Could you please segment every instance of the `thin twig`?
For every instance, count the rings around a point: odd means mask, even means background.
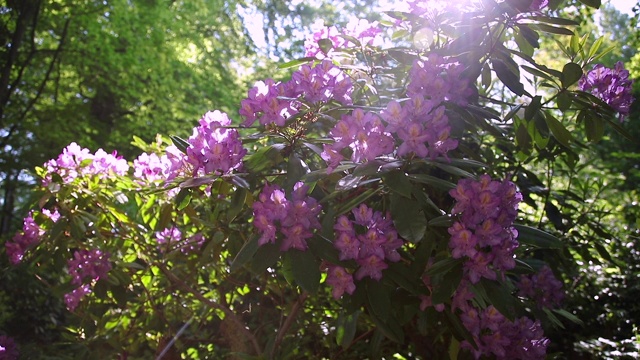
[[[269,357],[273,358],[275,352],[278,348],[287,332],[292,325],[296,318],[298,313],[302,307],[307,298],[309,294],[305,291],[300,294],[300,295],[296,302],[293,305],[289,314],[282,325],[278,332],[274,345],[271,356]]]
[[[172,283],[178,286],[183,290],[191,294],[208,306],[214,309],[220,310],[224,313],[226,318],[229,318],[251,343],[256,355],[260,355],[262,351],[258,342],[254,335],[247,329],[245,325],[236,315],[233,311],[207,298],[197,290],[191,287],[181,279],[179,278],[170,271],[162,264],[157,264],[158,267]]]

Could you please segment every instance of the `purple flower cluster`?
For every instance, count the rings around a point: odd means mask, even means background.
[[[318,220],[321,207],[314,198],[307,196],[308,187],[299,181],[294,187],[291,200],[287,199],[284,190],[277,185],[266,185],[259,197],[253,204],[254,216],[253,225],[263,234],[259,240],[259,246],[268,243],[275,243],[278,232],[282,234],[281,251],[286,251],[292,248],[303,251],[307,249],[307,240],[313,236],[313,229],[319,229],[321,225]]]
[[[396,250],[402,246],[403,241],[399,238],[389,214],[384,217],[380,211],[374,211],[363,203],[357,208],[351,210],[355,220],[351,220],[345,215],[339,216],[334,227],[336,234],[334,245],[339,251],[339,260],[355,260],[359,266],[355,273],[355,279],[360,280],[366,276],[379,281],[382,277],[382,271],[388,267],[386,261],[396,262],[400,260],[400,255]]]
[[[11,241],[6,242],[5,246],[7,254],[11,263],[15,265],[21,262],[26,251],[40,242],[42,236],[45,232],[35,221],[33,218],[33,212],[30,212],[27,217],[24,218],[22,231],[15,234]]]
[[[304,46],[306,51],[305,56],[310,57],[315,57],[321,59],[331,55],[334,49],[348,48],[354,45],[341,36],[341,32],[334,26],[326,27],[323,20],[319,20],[311,26],[314,33],[306,38]],[[344,35],[358,39],[362,45],[380,46],[382,42],[381,35],[382,31],[378,26],[377,22],[370,22],[365,19],[357,19],[353,18],[347,25],[344,30]],[[333,45],[332,50],[325,54],[321,51],[318,42],[323,39],[329,39]]]
[[[65,294],[64,299],[68,310],[73,311],[75,310],[85,296],[91,293],[91,289],[89,284],[85,284],[76,288],[69,293]]]
[[[65,294],[65,301],[69,310],[73,311],[84,296],[91,292],[89,284],[95,280],[106,278],[108,273],[111,269],[111,264],[109,261],[109,254],[97,249],[86,250],[85,248],[74,252],[74,257],[67,262],[68,272],[72,279],[71,284],[78,286],[71,293]],[[82,284],[88,279],[89,283],[84,284]]]
[[[329,169],[335,168],[343,158],[340,151],[346,148],[350,148],[352,152],[351,156],[351,160],[355,162],[370,161],[381,155],[390,154],[394,148],[394,140],[392,136],[389,132],[385,131],[385,127],[380,119],[374,113],[366,113],[360,109],[356,109],[349,115],[344,115],[331,131],[330,136],[336,141],[331,144],[325,144],[322,157],[329,165]]]
[[[492,180],[489,175],[482,175],[478,181],[467,179],[460,180],[456,188],[451,190],[450,194],[456,201],[451,214],[459,214],[458,219],[448,230],[451,237],[449,243],[453,259],[467,257],[464,267],[466,276],[472,283],[476,283],[483,277],[490,279],[496,279],[496,272],[515,268],[514,251],[519,245],[516,240],[517,232],[512,226],[518,211],[518,205],[522,198],[521,194],[517,192],[515,184],[507,180],[501,182]]]
[[[532,360],[545,358],[546,351],[549,341],[544,335],[540,323],[525,317],[520,318],[512,322],[505,318],[493,305],[481,310],[469,306],[461,315],[461,319],[464,326],[472,335],[478,347],[477,351],[468,341],[461,342],[461,347],[470,350],[478,359],[482,356],[494,355],[498,360],[517,359]]]
[[[407,87],[407,95],[410,99],[402,104],[396,101],[390,101],[380,115],[387,123],[386,131],[397,135],[401,143],[397,150],[397,154],[403,157],[416,156],[422,158],[429,156],[433,159],[439,156],[447,156],[448,152],[458,147],[458,141],[450,138],[451,128],[442,102],[447,101],[454,102],[458,104],[465,104],[472,92],[468,80],[461,78],[462,66],[454,63],[449,63],[446,59],[432,54],[425,60],[415,60],[409,74],[410,82]]]
[[[231,125],[231,121],[225,113],[216,110],[212,112],[207,112],[199,122],[199,126],[194,128],[192,136],[188,140],[189,146],[187,150],[186,162],[193,167],[193,177],[199,173],[203,175],[210,174],[222,175],[227,173],[242,166],[242,160],[247,151],[243,147],[237,130],[224,127]]]
[[[176,227],[167,228],[156,233],[156,239],[161,252],[166,252],[171,251],[174,249],[179,249],[182,253],[187,255],[199,250],[203,245],[205,240],[204,236],[200,233],[195,234],[183,240],[182,232]]]
[[[426,60],[415,60],[409,72],[409,78],[411,80],[407,88],[407,95],[411,98],[422,97],[430,100],[436,105],[446,100],[458,104],[463,105],[467,103],[469,98],[472,94],[472,90],[469,86],[469,80],[461,77],[464,68],[460,63],[451,62],[447,59],[432,53]]]
[[[46,186],[51,183],[52,179],[51,173],[58,173],[66,185],[72,182],[78,177],[82,175],[96,175],[102,178],[106,178],[113,174],[120,175],[126,174],[129,169],[127,161],[120,156],[115,151],[110,154],[101,149],[92,154],[85,148],[81,148],[74,142],[65,148],[61,154],[55,159],[47,161],[44,165],[49,174],[44,178],[42,184]]]
[[[244,117],[243,126],[252,126],[258,118],[261,125],[274,124],[278,126],[284,126],[287,120],[298,112],[299,103],[298,99],[304,100],[310,103],[319,103],[334,100],[346,105],[352,104],[351,93],[353,89],[351,79],[329,60],[324,60],[313,68],[308,65],[301,66],[299,70],[293,73],[290,81],[283,83],[269,79],[264,82],[258,82],[248,93],[248,98],[241,101],[240,115]]]
[[[531,275],[522,275],[518,284],[519,291],[517,295],[528,298],[534,301],[538,307],[554,308],[559,306],[564,298],[563,286],[562,282],[555,277],[552,270],[547,266],[542,267],[538,273]]]
[[[345,292],[352,295],[356,288],[352,274],[348,272],[345,268],[337,265],[329,264],[327,267],[327,276],[326,281],[332,288],[332,294],[335,300],[340,298]]]
[[[613,69],[607,68],[600,64],[596,65],[592,70],[582,77],[578,83],[580,90],[589,92],[605,102],[620,114],[621,119],[630,113],[630,107],[634,100],[632,93],[632,88],[633,82],[629,77],[629,71],[625,70],[622,62],[617,62]]]
[[[17,345],[14,339],[10,337],[4,335],[0,335],[0,360],[14,360],[18,359],[19,355]]]

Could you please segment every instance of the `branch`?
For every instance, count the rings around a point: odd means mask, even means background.
[[[18,56],[18,51],[22,44],[27,29],[28,23],[34,11],[39,11],[40,3],[39,3],[34,7],[30,4],[22,4],[23,6],[18,10],[19,12],[18,18],[16,22],[16,27],[11,40],[11,46],[0,74],[0,104],[3,104],[0,107],[0,127],[2,127],[2,117],[4,105],[6,105],[9,99],[10,92],[8,88],[9,82],[11,75],[11,70]]]
[[[282,341],[285,335],[289,329],[292,325],[298,313],[302,307],[307,298],[309,294],[306,291],[301,294],[297,300],[293,305],[290,312],[285,321],[280,328],[278,332],[270,358],[272,358]]]
[[[39,87],[34,98],[30,101],[20,117],[18,121],[20,121],[25,118],[27,114],[38,100],[44,89],[54,68],[54,67],[59,55],[62,51],[64,43],[65,42],[71,18],[68,18],[65,23],[61,36],[57,50],[54,55],[48,68],[44,78]]]
[[[254,335],[248,331],[245,324],[239,319],[233,311],[207,298],[198,291],[190,286],[171,272],[162,264],[157,264],[158,268],[162,271],[169,280],[183,290],[195,296],[199,300],[211,308],[222,311],[237,327],[251,343],[256,355],[260,355],[262,351],[258,342]]]

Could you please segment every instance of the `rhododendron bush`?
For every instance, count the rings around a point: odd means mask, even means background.
[[[592,245],[542,232],[530,212],[546,206],[536,162],[551,159],[575,165],[586,142],[601,140],[606,125],[619,130],[631,103],[629,74],[619,65],[609,70],[596,63],[606,48],[572,32],[574,21],[549,15],[546,1],[513,1],[446,5],[411,0],[404,11],[387,12],[384,22],[354,21],[343,27],[317,24],[305,43],[306,57],[281,65],[293,71],[287,81],[259,80],[239,106],[238,114],[207,111],[187,139],[160,136],[150,145],[136,137],[134,143],[145,153],[132,160],[100,150],[93,153],[74,142],[39,170],[42,197],[18,234],[5,245],[11,263],[34,262],[40,271],[61,275],[51,284],[75,318],[67,341],[82,343],[88,353],[125,358],[335,358],[380,357],[542,359],[554,345],[544,333],[581,320],[563,308],[563,271]],[[566,66],[554,70],[533,60],[542,32],[568,39]]]

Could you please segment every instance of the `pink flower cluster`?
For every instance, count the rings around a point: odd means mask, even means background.
[[[126,174],[129,169],[127,161],[120,156],[118,156],[116,150],[111,154],[106,153],[104,150],[100,149],[93,155],[87,148],[81,148],[74,142],[65,148],[61,154],[55,159],[50,160],[43,165],[49,173],[43,180],[42,185],[46,186],[51,183],[52,179],[51,173],[56,173],[60,175],[66,185],[71,183],[78,177],[82,175],[95,175],[101,178],[106,178],[113,174],[120,175]]]
[[[373,113],[366,113],[360,109],[356,109],[349,115],[343,115],[341,119],[330,132],[330,136],[336,141],[331,144],[325,144],[323,150],[322,157],[328,164],[329,169],[335,168],[343,158],[341,151],[346,148],[351,148],[351,160],[355,162],[370,161],[381,155],[390,154],[394,148],[394,140],[391,134],[385,130],[385,127],[381,120]]]
[[[367,276],[378,281],[382,278],[382,271],[388,267],[386,261],[396,262],[400,260],[400,255],[396,250],[402,246],[403,241],[399,238],[389,214],[384,217],[380,211],[374,211],[363,203],[357,208],[353,209],[352,213],[355,220],[350,219],[344,215],[340,216],[334,226],[336,237],[334,241],[334,247],[339,250],[339,260],[355,260],[359,267],[355,273],[355,279],[360,280]],[[353,276],[340,266],[330,265],[328,271],[327,283],[333,286],[333,296],[337,299],[345,292],[352,293],[355,289],[353,282]]]
[[[319,20],[312,25],[313,34],[306,38],[304,46],[306,51],[305,56],[310,57],[314,57],[322,59],[331,54],[334,49],[342,49],[354,46],[354,44],[342,37],[342,33],[334,26],[326,27],[323,20]],[[353,18],[346,26],[343,32],[345,35],[358,39],[362,45],[380,46],[382,42],[381,35],[382,31],[378,26],[378,22],[370,22],[365,19],[357,19]],[[318,42],[323,39],[329,39],[332,44],[332,50],[325,54],[321,51]]]
[[[496,279],[496,271],[503,271],[515,268],[514,251],[519,245],[516,240],[517,232],[512,226],[517,215],[518,205],[522,198],[516,189],[515,184],[507,180],[501,182],[492,180],[489,175],[482,175],[478,181],[467,179],[460,180],[456,188],[451,190],[450,194],[456,201],[451,214],[459,214],[458,219],[448,230],[451,236],[449,244],[452,253],[452,257],[456,259],[466,257],[464,265],[465,275],[472,283],[476,283],[483,277],[490,279]]]
[[[160,246],[160,252],[166,252],[171,251],[174,249],[179,249],[184,254],[190,254],[200,250],[205,240],[204,236],[200,233],[195,234],[183,240],[182,237],[183,237],[182,233],[176,226],[169,228],[167,228],[155,234],[157,242]]]
[[[592,70],[582,77],[578,83],[580,90],[589,92],[606,103],[619,113],[622,117],[628,115],[630,111],[630,107],[634,100],[632,90],[633,80],[629,79],[629,71],[625,70],[623,63],[618,61],[613,69],[607,68],[600,64],[596,65]]]
[[[78,286],[71,293],[65,294],[65,301],[69,310],[73,312],[83,297],[91,292],[89,282],[103,278],[106,278],[108,273],[111,269],[111,264],[109,261],[109,254],[97,249],[86,250],[85,248],[74,252],[74,257],[67,262],[68,272],[72,279],[71,284]],[[83,283],[88,279],[89,283]]]
[[[253,204],[254,216],[253,225],[262,235],[259,241],[259,245],[276,242],[277,233],[282,234],[281,251],[286,251],[292,248],[302,251],[307,250],[307,240],[313,236],[313,229],[319,229],[321,226],[317,218],[322,208],[313,197],[307,196],[308,187],[299,181],[295,186],[290,200],[286,198],[285,193],[278,185],[266,185],[258,198]]]
[[[552,270],[547,266],[545,266],[540,269],[538,273],[531,275],[522,275],[518,284],[519,291],[517,295],[531,299],[539,307],[554,308],[559,306],[564,298],[563,286],[562,282],[555,277]]]
[[[30,212],[27,217],[24,218],[22,231],[15,234],[11,241],[5,242],[6,251],[10,261],[14,265],[16,265],[22,261],[26,250],[38,244],[45,232],[35,221],[33,218],[33,212]]]
[[[334,100],[345,105],[352,105],[351,93],[353,89],[351,79],[329,60],[324,60],[313,68],[309,65],[304,65],[297,71],[292,74],[292,79],[286,83],[279,82],[277,83],[270,79],[256,83],[256,86],[249,90],[248,97],[241,102],[240,114],[245,119],[243,126],[252,126],[258,118],[261,125],[275,124],[282,127],[290,117],[298,113],[299,101],[305,101],[309,103],[320,103]]]
[[[478,358],[484,356],[493,355],[500,360],[517,359],[530,360],[544,359],[549,341],[544,335],[540,323],[525,317],[517,319],[513,322],[504,317],[495,307],[490,306],[481,311],[469,306],[461,315],[461,319],[466,329],[472,334],[478,348],[477,350],[467,341],[461,342],[461,347],[470,350]]]

